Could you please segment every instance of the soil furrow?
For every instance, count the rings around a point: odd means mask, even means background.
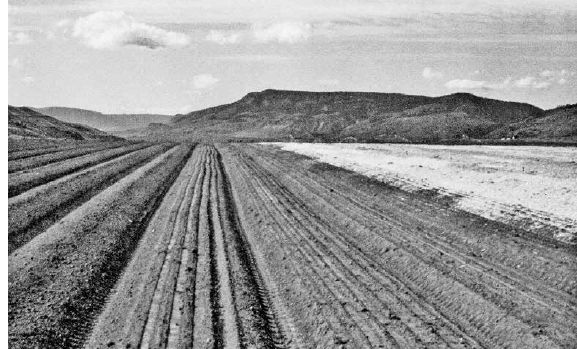
[[[9,241],[19,238],[22,244],[9,255],[9,347],[78,348],[272,348],[571,348],[577,337],[577,285],[572,276],[577,270],[574,246],[524,234],[523,230],[458,210],[448,199],[429,192],[410,193],[366,177],[269,146],[231,143],[217,145],[181,146],[157,145],[140,149],[43,184],[9,200]],[[72,158],[63,162],[64,166],[46,165],[47,174],[77,167]]]
[[[414,207],[415,200],[404,202],[402,196],[396,205],[401,206],[403,210],[395,210],[383,205],[375,205],[374,194],[368,195],[362,191],[354,191],[355,195],[350,195],[351,187],[346,187],[340,182],[327,182],[322,176],[312,175],[313,171],[298,171],[310,181],[300,181],[301,184],[306,185],[308,190],[313,190],[314,184],[324,185],[325,192],[330,191],[332,195],[339,195],[341,200],[334,201],[344,207],[349,207],[350,205],[343,206],[343,202],[348,202],[354,207],[359,207],[358,213],[369,213],[374,214],[366,219],[367,222],[375,221],[375,217],[380,221],[395,220],[402,221],[407,219],[406,215],[399,214],[399,212],[416,210],[424,216],[419,223],[428,228],[419,230],[420,234],[431,234],[430,242],[435,242],[453,250],[474,251],[483,251],[481,258],[474,258],[482,262],[486,262],[492,268],[504,269],[504,274],[514,274],[521,279],[519,285],[525,284],[528,279],[520,274],[519,268],[524,266],[523,271],[527,273],[541,272],[536,275],[536,280],[541,280],[542,287],[547,287],[545,294],[558,291],[550,287],[550,278],[554,280],[570,280],[576,269],[564,275],[558,273],[557,265],[563,263],[562,254],[550,254],[550,247],[531,241],[530,255],[520,266],[519,261],[508,258],[524,252],[518,248],[518,241],[514,241],[507,247],[495,251],[494,234],[487,234],[482,231],[476,231],[477,235],[482,232],[484,236],[478,235],[463,241],[468,234],[467,230],[461,229],[467,226],[455,226],[457,233],[452,229],[443,229],[443,224],[452,219],[446,210],[430,202],[418,200],[418,206],[425,206],[419,209]],[[539,260],[543,263],[539,265],[525,265],[527,260]],[[503,224],[488,221],[479,217],[471,218],[483,220],[485,225],[492,223],[492,225],[503,226]],[[418,215],[411,215],[410,219],[419,220]],[[268,157],[262,162],[269,162],[274,159]],[[283,168],[289,164],[281,165],[277,164],[276,167]],[[478,246],[487,239],[486,246]],[[398,190],[391,194],[399,194]],[[340,170],[342,174],[348,171]],[[432,211],[436,214],[426,214]],[[516,254],[510,252],[515,249]],[[293,167],[296,171],[299,167]],[[494,262],[489,258],[496,259]],[[452,233],[453,237],[448,238]],[[378,184],[382,187],[383,183]]]
[[[160,348],[165,346],[168,341],[170,326],[171,309],[173,308],[173,301],[177,284],[178,273],[180,269],[180,264],[183,257],[183,244],[186,233],[186,222],[189,218],[190,208],[190,202],[192,199],[192,193],[195,188],[192,184],[195,182],[195,177],[191,176],[186,185],[183,198],[180,200],[176,209],[177,213],[171,231],[169,238],[169,242],[152,301],[140,345],[141,348]]]
[[[218,306],[220,310],[219,315],[222,321],[222,343],[223,347],[240,347],[239,330],[237,326],[237,316],[235,306],[235,301],[231,286],[232,281],[230,276],[228,259],[226,254],[225,239],[220,216],[223,214],[219,212],[218,195],[219,195],[218,184],[222,184],[217,182],[218,172],[220,169],[217,163],[216,150],[212,149],[211,154],[213,160],[211,164],[210,216],[212,229],[213,257],[213,264],[218,280],[219,291]]]
[[[217,154],[218,165],[217,178],[219,216],[226,236],[224,240],[227,247],[229,266],[235,282],[233,282],[234,288],[236,312],[244,314],[238,317],[243,336],[244,345],[248,347],[267,348],[284,348],[286,344],[285,336],[278,323],[275,312],[271,307],[270,298],[253,256],[250,245],[238,217],[238,212],[229,179],[220,154]]]
[[[126,146],[127,142],[121,142],[119,143],[107,143],[97,144],[86,147],[73,148],[68,150],[45,154],[21,159],[9,162],[9,173],[11,174],[17,172],[17,171],[32,170],[48,164],[54,163],[67,160],[72,161],[84,155],[98,152],[104,150],[108,150],[121,147]]]
[[[15,348],[44,347],[78,347],[90,329],[90,325],[104,304],[109,293],[125,266],[138,242],[144,227],[149,221],[165,193],[171,185],[185,163],[190,153],[190,147],[182,146],[173,149],[97,196],[88,204],[80,207],[58,224],[37,237],[23,248],[18,256],[11,257],[9,261],[10,345]]]
[[[152,144],[138,144],[104,150],[72,160],[67,160],[60,162],[47,165],[31,170],[14,173],[9,174],[8,192],[9,198],[19,195],[24,192],[33,188],[47,183],[71,174],[84,170],[102,163],[150,146],[151,148]]]
[[[300,244],[307,259],[309,264],[318,266],[319,271],[324,267],[324,278],[329,279],[333,278],[341,283],[342,291],[335,291],[335,294],[342,294],[341,302],[346,310],[349,299],[358,305],[353,308],[366,309],[369,301],[366,299],[363,301],[364,296],[362,291],[357,290],[353,283],[357,281],[355,276],[350,273],[347,266],[344,265],[342,261],[337,261],[340,265],[341,269],[335,265],[332,256],[327,255],[320,247],[328,248],[317,241],[313,241],[311,237],[320,232],[319,227],[314,221],[307,220],[300,211],[298,206],[290,203],[284,203],[282,199],[279,195],[274,195],[269,191],[269,200],[276,203],[280,206],[277,210],[275,215],[283,217],[291,226],[297,226],[301,228],[295,230],[297,238],[292,240],[294,244]],[[414,336],[414,334],[403,333],[403,335],[398,333],[394,336],[390,333],[393,328],[389,323],[383,323],[371,314],[367,314],[374,320],[369,322],[362,318],[353,310],[347,311],[348,315],[353,318],[358,327],[362,330],[372,346],[381,345],[378,337],[370,338],[380,333],[384,334],[390,345],[396,346],[400,346],[398,340],[403,341],[405,338]],[[331,283],[327,283],[329,288],[336,289]],[[265,188],[274,188],[269,183]],[[372,327],[378,324],[378,327]]]
[[[478,333],[482,333],[485,332],[483,336],[486,337],[486,330],[491,328],[486,326],[485,325],[482,319],[477,319],[474,315],[470,315],[467,321],[472,321],[472,323],[477,323]],[[349,240],[349,241],[344,240],[344,243],[343,248],[346,248],[348,246],[354,246],[354,241]],[[302,207],[307,206],[302,203],[301,203],[296,202],[295,207],[299,207],[300,206]],[[315,220],[319,217],[311,216],[311,219]],[[499,319],[498,313],[499,312],[495,313],[496,319]],[[469,291],[468,293],[470,294],[474,294],[474,292]],[[464,309],[459,309],[455,308],[455,310],[463,311],[462,310]],[[299,197],[303,197],[303,194],[299,194]],[[438,300],[437,305],[441,304],[440,300],[439,302]],[[310,225],[310,222],[306,223]],[[342,236],[346,237],[346,234]],[[538,341],[534,342],[538,344]],[[406,276],[404,279],[407,280]],[[510,320],[507,322],[510,323]],[[281,177],[283,177],[282,174]],[[293,178],[295,177],[290,177]],[[451,290],[446,290],[449,291]],[[469,331],[471,330],[470,328]]]
[[[309,241],[309,245],[313,248],[317,245],[323,246],[323,243],[319,240],[314,238],[314,235],[317,235],[323,228],[319,227],[318,224],[313,221],[303,218],[304,222],[300,223],[304,230],[311,226],[317,226],[317,228],[314,232],[310,234]],[[295,204],[290,204],[283,209],[283,211],[290,210],[293,214],[298,211],[302,204],[300,203],[293,203]],[[348,273],[348,277],[352,277],[353,281],[356,278],[359,283],[358,277],[353,274],[348,270],[351,266],[345,266],[343,261],[339,261],[340,264],[345,272]],[[397,331],[402,331],[396,335],[399,339],[407,336],[406,330],[408,330],[410,334],[413,331],[408,328],[404,330],[397,328]],[[373,293],[370,286],[366,286],[363,291],[356,291],[359,297],[363,298],[362,294],[365,292],[369,294]],[[356,274],[360,276],[366,271],[370,269],[368,263],[359,269],[357,269]],[[374,279],[365,285],[374,285],[376,282],[382,286],[383,280]],[[373,308],[376,312],[383,305],[378,305],[370,307],[366,304],[365,305],[361,305],[361,307]],[[388,312],[383,314],[383,318],[387,318],[394,317],[394,313]],[[383,304],[393,305],[400,300],[397,299],[395,302],[386,302]],[[383,295],[374,294],[375,299],[381,298]],[[334,249],[332,248],[325,247],[325,251],[331,251]],[[390,326],[394,331],[395,325]],[[342,278],[339,279],[347,280],[347,278]],[[396,292],[391,291],[391,295]],[[277,194],[276,199],[280,198]],[[370,302],[370,300],[366,300],[365,302]],[[330,261],[330,258],[325,260]],[[319,251],[318,253],[323,253]]]
[[[9,249],[9,255],[65,216],[99,193],[144,165],[163,152],[168,151],[169,147],[163,146],[156,147],[142,150],[106,162],[89,169],[62,178],[58,180],[33,189],[18,196],[9,199],[9,229],[8,233]]]
[[[36,148],[34,149],[21,150],[11,151],[9,150],[8,160],[12,161],[41,155],[74,149],[77,149],[83,147],[93,147],[94,145],[92,142],[87,144],[80,144],[61,146],[42,147],[41,149]]]
[[[260,343],[259,348],[283,348],[284,340],[277,327],[275,314],[269,304],[265,284],[254,281],[258,278],[258,270],[254,264],[244,270],[250,257],[250,248],[231,242],[232,234],[231,230],[238,221],[234,212],[225,211],[232,205],[232,197],[225,195],[227,183],[223,171],[223,166],[217,151],[212,146],[198,146],[148,228],[130,264],[116,288],[95,327],[87,347],[103,345],[114,347],[134,346],[155,348],[220,347],[254,347],[254,343]],[[250,307],[254,317],[247,317],[245,312],[239,314],[238,309]],[[147,264],[151,265],[144,274],[136,272]],[[251,341],[246,333],[250,333],[262,341]],[[237,256],[241,254],[245,255],[245,264],[240,263]],[[258,294],[246,295],[247,290]],[[235,234],[242,228],[235,227]],[[241,283],[248,288],[238,287]],[[252,303],[246,302],[249,296]],[[236,293],[242,289],[244,294]]]
[[[291,251],[290,254],[298,253],[300,257],[297,259],[308,261],[302,265],[307,267],[308,271],[302,274],[302,277],[308,279],[307,283],[315,285],[310,290],[313,294],[320,293],[323,297],[317,298],[317,302],[321,305],[321,311],[328,311],[328,308],[332,308],[327,314],[327,320],[332,322],[332,331],[324,334],[332,340],[336,341],[357,339],[358,344],[363,343],[368,344],[366,335],[361,332],[355,333],[355,331],[359,331],[358,324],[349,321],[350,318],[355,317],[350,309],[347,308],[345,299],[350,302],[355,297],[342,295],[343,289],[335,288],[335,286],[330,284],[340,280],[336,275],[331,278],[324,276],[325,272],[324,264],[320,264],[305,251],[301,247],[302,241],[293,239],[292,236],[299,233],[290,228],[294,226],[297,229],[304,229],[299,225],[295,226],[293,222],[289,219],[287,215],[282,214],[282,210],[272,209],[278,204],[270,193],[265,193],[266,186],[260,186],[261,190],[258,190],[256,195],[266,195],[260,196],[263,203],[268,201],[271,204],[266,204],[259,209],[268,212],[271,218],[279,228],[276,232],[293,243],[290,244],[295,250]],[[330,312],[335,312],[338,323],[330,321],[335,317],[329,316]],[[293,264],[293,268],[298,268],[298,264]],[[329,299],[333,300],[336,304],[332,304]],[[281,239],[279,246],[283,244]],[[277,220],[282,217],[282,221]]]
[[[194,219],[194,208],[200,197],[199,185],[203,180],[199,165],[202,161],[203,153],[197,146],[175,183],[167,194],[143,235],[142,240],[125,272],[113,292],[106,307],[97,322],[90,339],[87,343],[87,347],[101,347],[109,344],[113,347],[139,347],[147,322],[154,323],[156,319],[151,315],[153,299],[159,288],[158,282],[169,252],[170,237],[174,230],[179,229],[177,225],[183,225],[190,231],[190,219],[182,220],[184,210],[190,211],[190,218]],[[186,248],[193,250],[195,241],[185,239]],[[183,202],[191,202],[192,207],[184,207]],[[191,187],[195,189],[191,200],[189,197]],[[191,255],[187,262],[187,269],[193,259]],[[188,294],[192,293],[188,285]],[[149,333],[148,338],[154,337]],[[194,186],[190,185],[194,179]]]
[[[573,312],[567,308],[567,304],[572,304],[571,300],[562,301],[568,298],[558,294],[553,298],[550,291],[546,296],[543,292],[536,298],[533,294],[539,290],[539,285],[526,286],[531,284],[531,280],[524,280],[516,284],[511,284],[507,275],[493,275],[490,271],[496,271],[488,266],[476,267],[476,259],[470,258],[447,246],[440,245],[442,249],[430,239],[425,238],[402,243],[401,248],[409,249],[415,254],[422,256],[424,261],[433,267],[453,276],[497,305],[504,307],[515,303],[519,309],[534,308],[532,314],[513,310],[511,314],[517,316],[522,320],[528,323],[533,323],[537,311],[542,318],[547,318],[551,321],[557,318],[559,319],[555,326],[558,330],[566,327],[565,334],[574,333],[573,324],[562,321]],[[403,227],[403,223],[399,220],[396,227],[401,232],[387,235],[410,237],[410,233]],[[444,256],[445,263],[439,263],[429,257],[434,250],[438,250],[439,254]],[[451,268],[446,265],[447,258],[454,258],[461,267],[457,268]],[[300,181],[306,187],[305,192],[316,191],[310,188],[311,181]],[[387,224],[395,221],[389,214]],[[362,208],[362,213],[371,212],[369,208]],[[319,197],[324,203],[319,206],[332,206]],[[552,302],[559,305],[551,309]],[[347,205],[345,210],[349,209],[355,206]],[[426,250],[418,246],[427,246]],[[380,218],[386,218],[381,213]],[[286,178],[291,181],[294,177]],[[345,212],[341,206],[341,212]],[[425,226],[425,222],[421,222]]]

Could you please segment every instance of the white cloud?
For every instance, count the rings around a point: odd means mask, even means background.
[[[550,87],[551,83],[549,82],[542,81],[538,81],[533,84],[532,85],[531,87],[535,89],[544,89]]]
[[[527,77],[516,80],[514,83],[515,86],[521,88],[526,88],[530,87],[533,83],[535,83],[536,78],[529,76],[527,76]]]
[[[456,90],[473,90],[477,89],[492,90],[499,90],[512,88],[529,89],[544,89],[549,88],[552,84],[552,80],[542,80],[532,76],[529,76],[514,80],[511,77],[507,78],[501,82],[493,82],[482,80],[454,79],[445,83],[445,88]]]
[[[444,86],[450,89],[481,89],[485,88],[488,83],[487,81],[474,80],[462,79],[456,79],[448,81]]]
[[[231,33],[227,34],[221,31],[213,30],[211,30],[207,36],[206,39],[208,41],[214,42],[221,45],[232,44],[238,43],[240,38],[241,38],[241,34],[236,32]]]
[[[298,42],[307,40],[311,35],[312,27],[309,23],[295,22],[282,22],[269,25],[255,24],[253,27],[253,36],[257,42],[269,42],[288,43],[292,44]]]
[[[9,31],[8,34],[8,41],[9,45],[23,45],[31,43],[32,41],[30,37],[27,33],[21,32],[15,32]]]
[[[425,67],[422,73],[422,76],[426,79],[438,79],[443,77],[443,74],[440,72],[433,69],[429,67]]]
[[[549,85],[556,83],[560,85],[564,85],[568,82],[568,78],[576,75],[577,73],[573,71],[569,71],[564,69],[560,70],[546,70],[542,71],[539,75],[544,78]]]
[[[563,77],[571,76],[575,76],[576,74],[575,72],[566,70],[567,69],[563,69],[561,70],[546,70],[542,71],[539,75],[542,77],[546,78]]]
[[[546,81],[541,81],[536,78],[532,76],[529,76],[519,79],[514,82],[514,86],[520,88],[524,88],[543,89],[548,87],[552,84],[551,83]]]
[[[122,12],[117,11],[115,12],[97,12],[85,17],[80,18],[75,21],[73,35],[83,40],[87,46],[98,49],[109,49],[132,45],[144,47],[152,49],[164,47],[179,47],[186,46],[189,42],[189,38],[184,34],[169,31],[146,24],[137,22],[134,18]]]
[[[242,32],[234,31],[230,32],[214,30],[211,30],[205,38],[208,41],[214,42],[221,45],[234,44],[238,43],[246,38],[251,39],[255,42],[260,43],[265,43],[272,42],[293,44],[298,42],[305,41],[312,35],[312,25],[307,23],[299,22],[278,22],[280,23],[267,24],[257,23],[253,24],[251,30],[247,32]]]
[[[501,82],[491,82],[483,80],[454,79],[445,83],[445,87],[449,89],[458,90],[473,90],[477,89],[492,90],[499,90],[504,89],[510,87],[511,81],[512,79],[508,77]]]
[[[196,89],[205,89],[214,86],[219,80],[219,79],[210,74],[201,74],[193,77],[193,87]]]

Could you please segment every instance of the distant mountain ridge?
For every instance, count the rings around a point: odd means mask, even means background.
[[[332,142],[337,141],[382,142],[392,141],[417,142],[439,142],[464,139],[485,139],[522,138],[544,140],[577,141],[575,119],[576,106],[568,106],[564,109],[547,111],[526,103],[508,102],[480,97],[466,93],[458,93],[438,97],[416,96],[392,93],[348,92],[318,92],[270,90],[253,92],[232,103],[174,116],[170,122],[171,132],[180,137],[224,139],[229,140],[292,140]],[[157,132],[168,132],[164,129]]]
[[[96,129],[83,125],[64,122],[38,112],[30,108],[22,107],[8,106],[8,132],[9,138],[17,139],[54,140],[93,141],[99,141],[118,140],[118,138]]]
[[[151,123],[165,123],[170,121],[171,116],[158,114],[105,114],[98,112],[84,109],[64,107],[46,107],[44,108],[31,108],[41,113],[56,118],[62,121],[83,124],[100,130],[109,132],[114,131],[121,131],[136,128],[146,127]]]

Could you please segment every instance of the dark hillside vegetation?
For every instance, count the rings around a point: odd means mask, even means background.
[[[438,97],[416,96],[392,93],[340,92],[316,92],[273,90],[265,90],[260,92],[253,92],[232,103],[174,116],[168,126],[150,127],[137,131],[141,137],[195,139],[237,141],[293,141],[332,142],[399,142],[426,143],[511,142],[518,143],[537,142],[572,142],[577,129],[573,105],[549,111],[525,103],[509,102],[479,97],[468,93],[459,93]]]

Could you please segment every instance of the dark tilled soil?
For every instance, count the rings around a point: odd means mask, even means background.
[[[81,205],[17,250],[9,259],[9,345],[15,348],[45,347],[130,348],[339,348],[572,348],[577,341],[577,263],[575,247],[454,209],[450,202],[432,192],[409,193],[339,168],[320,164],[303,156],[259,145],[229,144],[217,146],[178,147],[136,170]]]

